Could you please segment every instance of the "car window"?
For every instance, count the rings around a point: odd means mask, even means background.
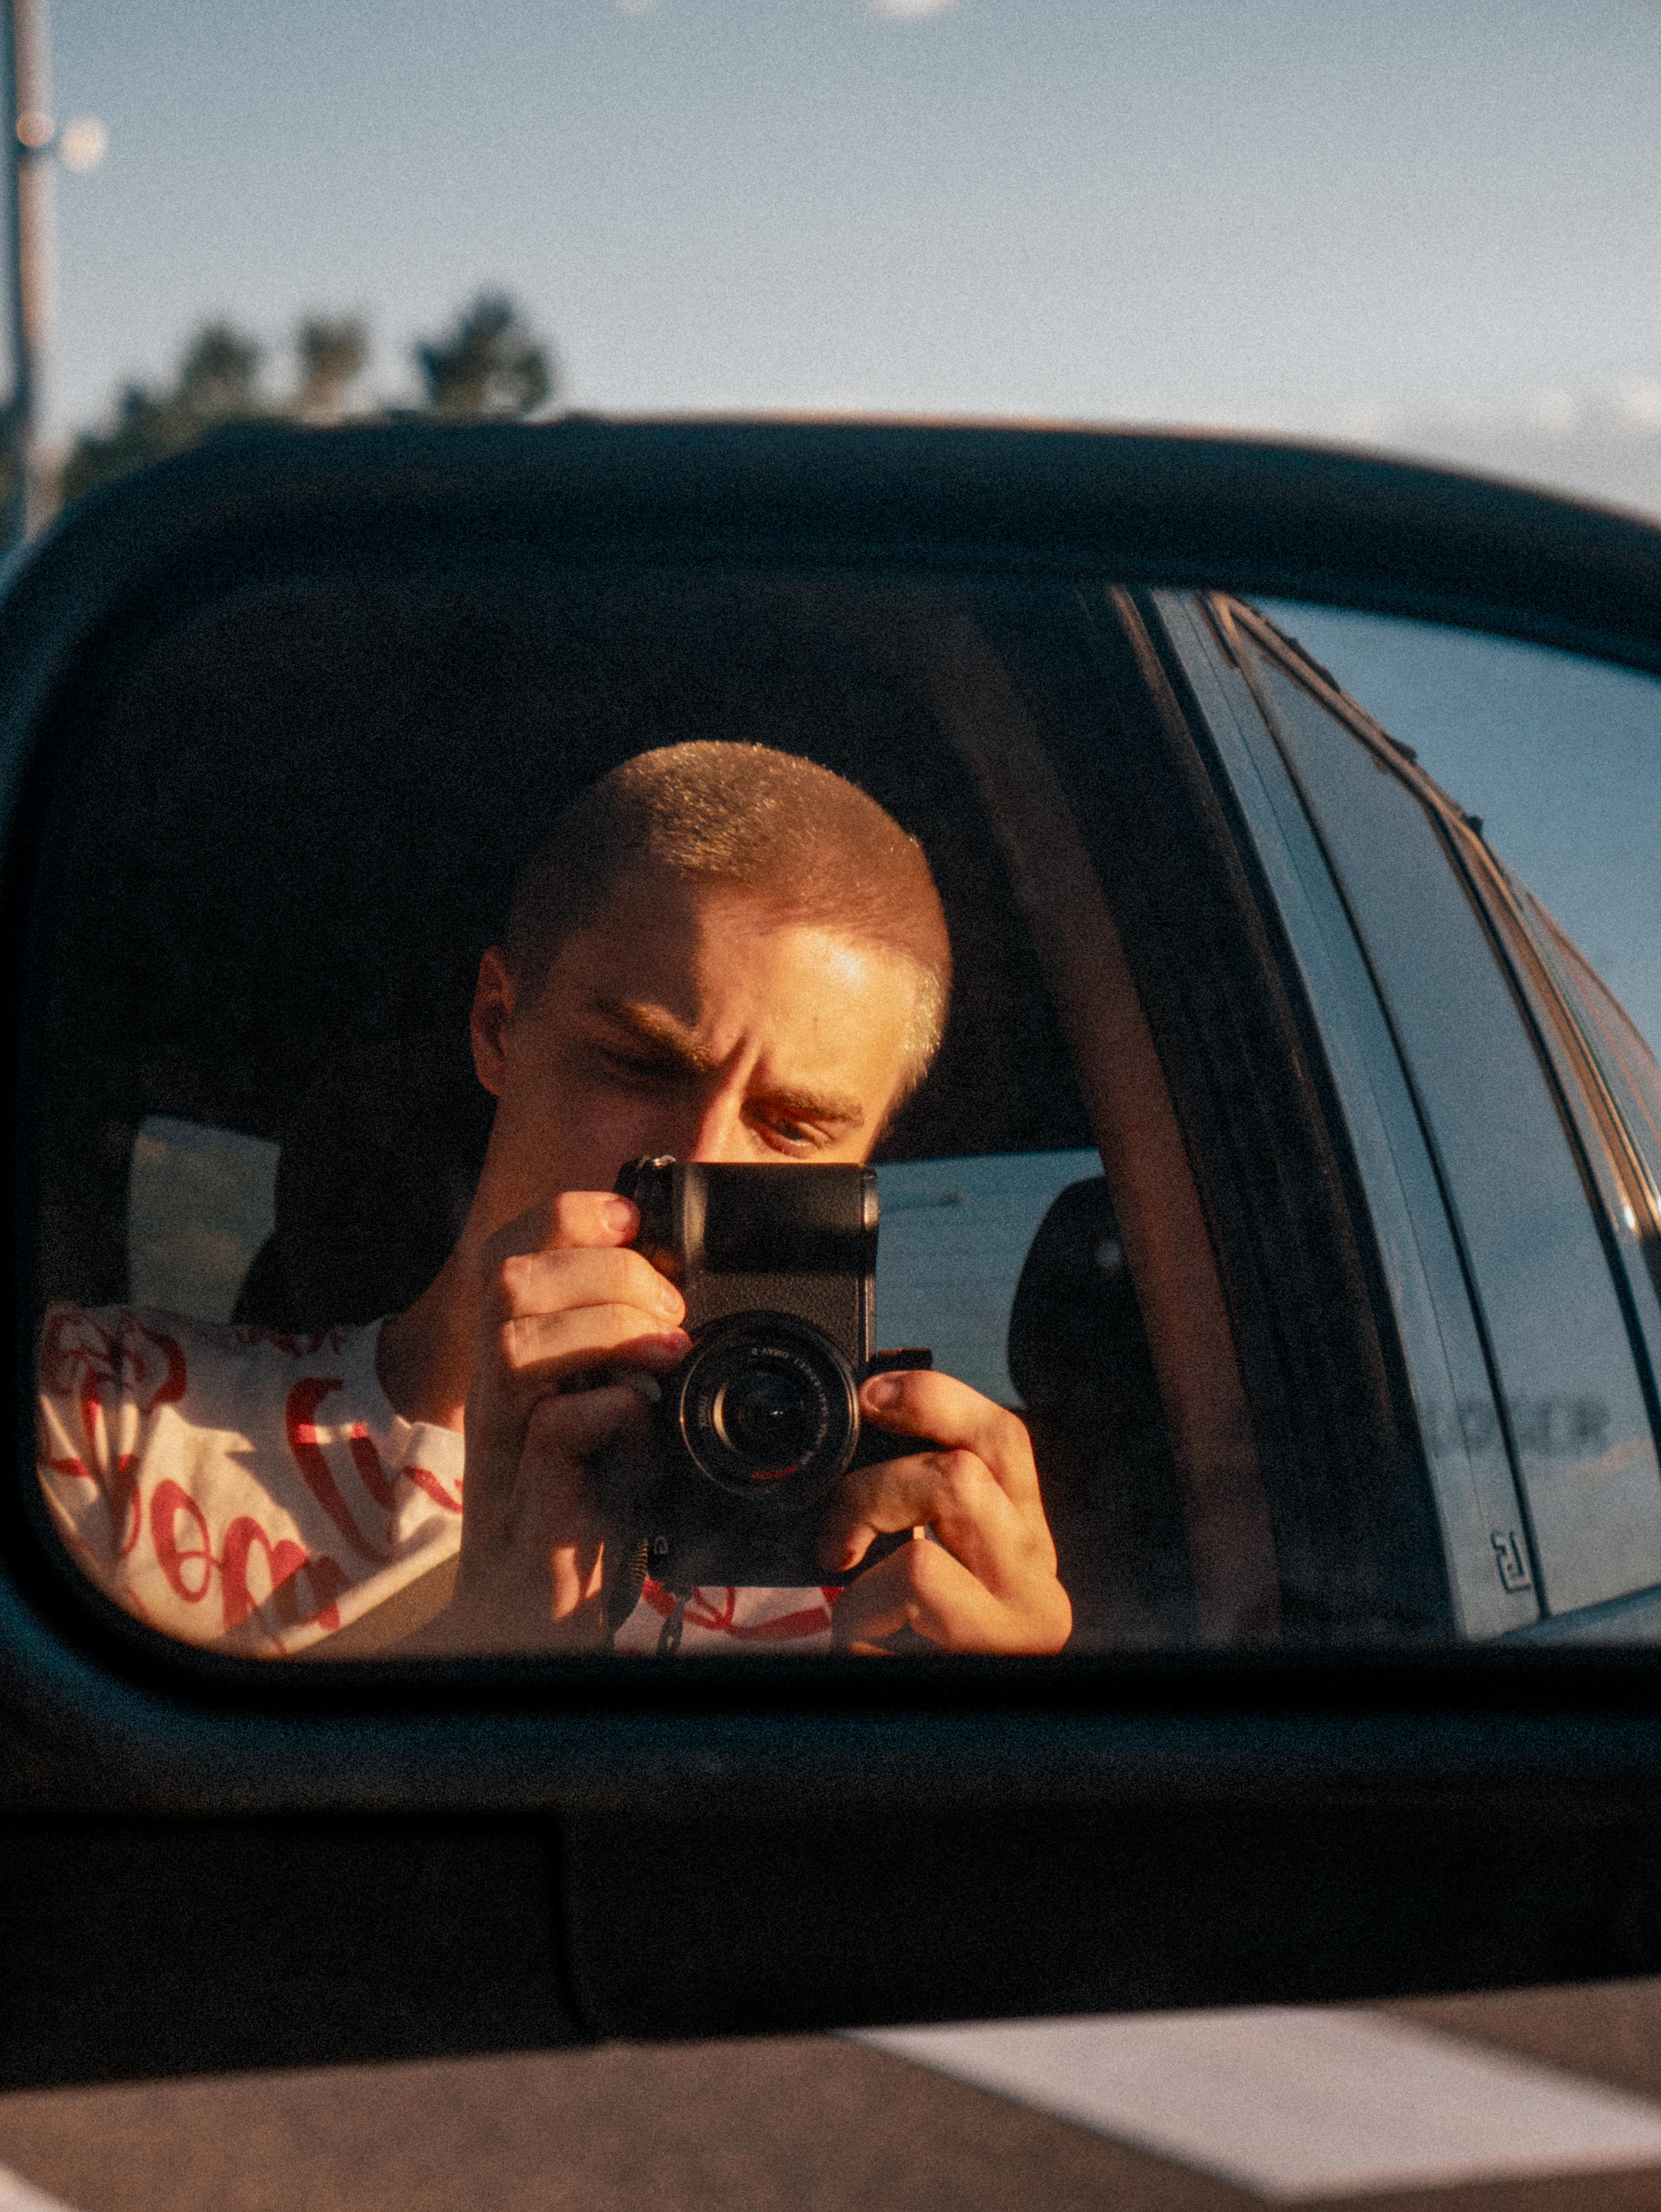
[[[1063,1152],[891,1164],[879,1171],[882,1217],[876,1274],[876,1327],[881,1344],[928,1344],[940,1365],[1001,1404],[1019,1402],[1008,1370],[1008,1327],[1017,1283],[1038,1226],[1060,1194],[1076,1182],[1100,1176],[1100,1157],[1092,1149]]]
[[[1661,814],[1661,683],[1650,674],[1526,642],[1395,617],[1288,601],[1259,600],[1257,605],[1420,763],[1463,811],[1481,821],[1485,841],[1554,916],[1655,1050],[1661,1042],[1661,988],[1652,951],[1661,930],[1661,884],[1652,861],[1654,823]]]
[[[941,1366],[1001,1404],[1018,1403],[1007,1360],[1010,1314],[1018,1279],[1039,1224],[1062,1190],[1100,1173],[1099,1155],[1087,1149],[891,1163],[879,1170],[881,1224],[876,1263],[875,1331],[879,1346],[928,1346]],[[143,1122],[134,1140],[130,1182],[129,1278],[133,1303],[214,1322],[229,1322],[249,1271],[275,1227],[275,1181],[280,1146],[236,1132],[153,1115]]]
[[[1518,908],[1560,992],[1574,1013],[1580,1033],[1620,1115],[1623,1132],[1646,1170],[1652,1212],[1661,1212],[1661,1074],[1652,1048],[1624,1006],[1578,946],[1533,894],[1519,883],[1515,885]]]
[[[129,1182],[128,1291],[134,1303],[213,1322],[229,1322],[249,1270],[274,1228],[274,1186],[280,1147],[266,1139],[165,1115],[149,1115],[133,1137]]]
[[[1245,817],[1319,1031],[1319,1043],[1351,1139],[1408,1374],[1446,1559],[1455,1626],[1468,1638],[1514,1632],[1536,1622],[1540,1601],[1524,1511],[1504,1435],[1494,1416],[1494,1385],[1478,1316],[1436,1162],[1373,975],[1307,811],[1236,659],[1232,618],[1217,608],[1211,622],[1176,594],[1159,595],[1160,617]]]
[[[1491,1420],[1506,1440],[1518,1473],[1547,1610],[1560,1612],[1613,1598],[1661,1580],[1661,1489],[1634,1316],[1582,1130],[1559,1087],[1524,993],[1475,896],[1452,842],[1459,817],[1416,783],[1409,759],[1325,703],[1288,659],[1248,637],[1242,643],[1254,684],[1322,840],[1391,1022],[1440,1167],[1499,1386],[1491,1408],[1460,1407],[1460,1422]]]

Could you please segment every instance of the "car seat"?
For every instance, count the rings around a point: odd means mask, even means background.
[[[1191,1642],[1195,1632],[1194,1594],[1181,1500],[1154,1371],[1104,1178],[1098,1176],[1068,1185],[1052,1202],[1030,1245],[1011,1307],[1007,1364],[1032,1436],[1044,1504],[1075,1614],[1071,1649],[1142,1647]]]
[[[406,1308],[436,1276],[465,1222],[487,1145],[494,1102],[477,1080],[465,1034],[449,1028],[405,1037],[375,1040],[330,1060],[308,1085],[283,1134],[275,1189],[275,1228],[248,1268],[234,1310],[235,1322],[292,1331],[363,1322]]]

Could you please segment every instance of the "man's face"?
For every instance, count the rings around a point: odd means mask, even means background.
[[[751,893],[691,885],[642,873],[625,881],[599,920],[562,947],[533,1005],[519,1006],[500,955],[486,955],[473,1012],[474,1053],[481,1079],[500,1101],[481,1193],[492,1228],[560,1189],[609,1189],[624,1162],[648,1154],[720,1162],[862,1162],[875,1142],[902,1079],[917,982],[904,959],[787,918]]]

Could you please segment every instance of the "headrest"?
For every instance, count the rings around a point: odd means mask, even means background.
[[[1053,1201],[1033,1238],[1018,1282],[1008,1328],[1007,1358],[1010,1375],[1023,1403],[1034,1411],[1066,1408],[1101,1372],[1104,1350],[1129,1325],[1141,1328],[1105,1179],[1098,1176],[1068,1185]]]
[[[283,1135],[276,1183],[274,1236],[256,1258],[237,1302],[236,1320],[293,1329],[357,1323],[407,1307],[435,1276],[459,1233],[475,1189],[490,1132],[495,1103],[478,1082],[465,1037],[448,1029],[403,1038],[374,1040],[333,1059],[313,1079]]]

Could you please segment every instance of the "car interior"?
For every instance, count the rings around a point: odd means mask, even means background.
[[[882,1143],[877,1164],[1093,1151],[1104,1171],[1062,1191],[1031,1242],[1008,1324],[1007,1368],[1032,1429],[1080,1650],[1213,1643],[1273,1636],[1279,1618],[1275,1558],[1226,1310],[1183,1143],[1098,876],[989,611],[956,591],[741,574],[514,571],[510,575],[291,580],[214,599],[163,629],[87,714],[77,770],[58,796],[57,861],[42,904],[38,1298],[97,1307],[129,1297],[130,1182],[136,1138],[158,1115],[279,1146],[273,1225],[239,1285],[236,1322],[294,1331],[366,1321],[408,1304],[436,1272],[465,1215],[490,1118],[468,1054],[467,1009],[480,951],[498,937],[514,874],[576,790],[631,753],[694,737],[754,741],[809,757],[859,782],[925,842],[949,918],[958,980],[937,1065]]]

